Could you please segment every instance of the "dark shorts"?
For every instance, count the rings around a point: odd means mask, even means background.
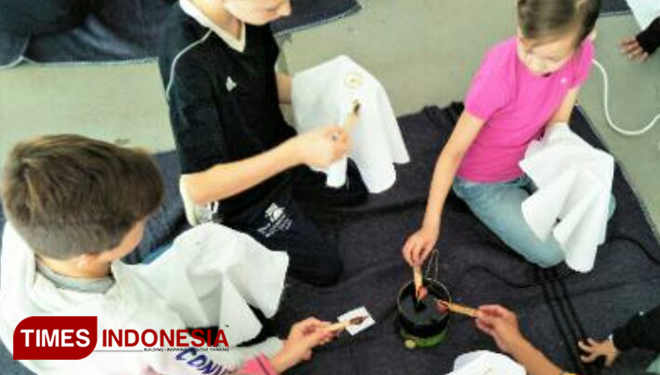
[[[273,251],[286,251],[290,258],[288,274],[301,281],[318,286],[329,286],[338,282],[343,269],[342,261],[335,242],[323,236],[318,227],[305,212],[305,208],[310,206],[323,207],[349,207],[363,204],[367,200],[368,192],[354,164],[349,162],[347,185],[337,189],[327,187],[325,174],[315,172],[306,167],[300,167],[296,169],[291,183],[282,188],[259,205],[246,210],[239,215],[223,218],[223,224],[250,235],[256,240]]]

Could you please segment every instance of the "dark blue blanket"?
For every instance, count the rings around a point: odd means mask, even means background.
[[[455,301],[473,306],[488,303],[501,303],[518,312],[522,329],[532,341],[561,366],[585,375],[599,373],[602,368],[582,365],[578,360],[576,341],[587,336],[603,338],[634,314],[660,304],[660,247],[643,208],[622,173],[617,169],[613,191],[619,205],[610,224],[607,242],[600,248],[595,270],[585,275],[568,272],[564,266],[548,270],[541,270],[529,264],[508,249],[477,220],[460,200],[451,194],[446,204],[441,238],[438,246],[440,257],[439,277],[448,287]],[[468,351],[483,349],[497,350],[491,339],[480,333],[471,320],[457,316],[451,319],[448,341],[436,348],[410,350],[405,348],[396,328],[396,297],[402,285],[411,278],[411,272],[401,258],[401,247],[407,236],[420,226],[434,163],[450,133],[459,110],[431,107],[418,114],[401,118],[400,123],[413,162],[398,169],[397,184],[384,194],[373,197],[368,205],[345,213],[340,222],[329,222],[323,227],[327,234],[339,242],[345,266],[344,278],[336,287],[320,290],[293,281],[278,315],[278,323],[283,332],[294,322],[311,315],[324,319],[334,319],[344,312],[365,305],[379,324],[355,337],[343,336],[336,342],[318,350],[313,360],[291,372],[317,375],[398,374],[421,375],[449,373],[456,356]],[[652,358],[652,352],[632,351],[622,356],[611,373],[638,374]],[[581,112],[577,111],[571,127],[591,144],[603,147]]]
[[[283,335],[293,322],[311,315],[324,319],[334,319],[344,312],[359,306],[366,306],[378,322],[376,326],[355,337],[342,336],[335,342],[318,350],[313,359],[292,372],[316,375],[398,375],[402,374],[423,375],[448,373],[457,354],[480,349],[496,350],[491,339],[478,332],[470,320],[458,316],[451,319],[449,340],[437,348],[408,350],[397,334],[395,323],[395,300],[400,287],[411,278],[411,271],[403,262],[400,249],[406,237],[420,225],[434,163],[452,129],[459,110],[430,107],[420,113],[400,118],[400,124],[413,162],[398,168],[397,183],[391,190],[373,197],[366,206],[323,216],[322,229],[328,237],[338,241],[346,271],[337,287],[318,289],[290,280],[276,323]],[[531,340],[560,365],[583,375],[601,373],[601,367],[581,365],[577,359],[576,340],[588,336],[603,338],[638,311],[646,310],[660,303],[660,247],[644,209],[622,172],[617,168],[613,190],[618,205],[608,229],[607,243],[600,247],[595,269],[586,275],[574,274],[562,269],[541,270],[527,263],[508,249],[483,226],[456,197],[450,195],[445,210],[440,248],[439,278],[446,284],[457,302],[475,306],[485,303],[501,303],[519,312],[521,327]],[[185,226],[181,204],[177,194],[178,164],[173,152],[156,156],[166,181],[168,198],[165,206],[151,221],[141,249],[130,257],[129,261],[139,261]],[[627,375],[639,374],[654,353],[634,350],[621,356],[615,367],[605,373]],[[580,110],[576,112],[571,124],[573,129],[591,144],[603,147]],[[2,349],[0,356],[1,374],[22,374],[27,373]]]

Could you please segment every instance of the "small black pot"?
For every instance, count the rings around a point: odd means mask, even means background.
[[[440,313],[435,306],[435,301],[439,299],[447,301],[452,301],[449,292],[443,284],[433,279],[424,279],[424,285],[428,291],[428,296],[421,301],[416,305],[414,301],[414,285],[412,281],[403,286],[399,293],[398,302],[398,321],[401,335],[405,341],[405,345],[410,348],[421,347],[431,347],[440,344],[444,339],[447,332],[450,316],[448,312]]]

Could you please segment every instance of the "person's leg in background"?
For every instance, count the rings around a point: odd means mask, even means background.
[[[317,226],[305,212],[301,204],[310,203],[324,208],[331,207],[353,207],[365,203],[368,197],[368,191],[354,163],[349,160],[347,171],[347,182],[343,187],[333,188],[326,186],[326,174],[313,171],[305,166],[296,168],[293,183],[285,192],[264,208],[252,222],[250,234],[267,247],[273,250],[286,250],[290,257],[289,273],[292,277],[310,284],[322,287],[331,286],[338,282],[343,270],[343,265],[336,243],[332,240],[324,237]]]
[[[331,286],[338,282],[343,270],[343,264],[336,247],[332,242],[324,239],[318,228],[303,212],[292,196],[291,186],[287,186],[281,192],[258,207],[253,208],[236,218],[226,218],[223,224],[248,234],[263,245],[273,251],[286,251],[290,259],[288,274],[292,277],[309,284],[321,287]]]
[[[466,202],[473,213],[493,232],[507,245],[530,262],[545,268],[557,265],[564,260],[564,255],[558,243],[552,236],[545,241],[539,240],[524,219],[521,208],[522,202],[530,196],[531,182],[525,177],[506,183],[483,184],[470,182],[457,178],[454,183],[453,189],[457,196]]]
[[[311,203],[324,207],[352,207],[365,203],[368,197],[368,191],[354,163],[349,160],[347,171],[347,185],[336,189],[326,186],[326,174],[313,171],[307,167],[297,167],[292,185],[288,186],[264,204],[249,210],[238,217],[224,219],[223,223],[235,229],[246,233],[271,250],[287,252],[290,258],[289,275],[301,281],[317,286],[324,287],[336,284],[339,280],[343,271],[343,265],[336,243],[324,237],[317,226],[301,208],[300,203]]]

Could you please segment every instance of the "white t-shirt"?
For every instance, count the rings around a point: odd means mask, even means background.
[[[246,360],[260,354],[272,357],[281,347],[280,339],[272,338],[252,347],[240,348],[235,346],[256,337],[262,327],[248,305],[260,309],[266,317],[272,317],[277,311],[289,260],[286,253],[269,251],[248,236],[217,224],[205,224],[188,231],[176,239],[172,248],[150,264],[130,266],[116,261],[111,267],[115,283],[106,293],[88,293],[60,288],[37,271],[34,254],[11,226],[7,223],[4,233],[0,267],[0,337],[11,352],[14,329],[24,319],[30,316],[98,316],[98,341],[95,349],[102,349],[102,329],[133,329],[139,332],[148,329],[168,331],[193,327],[218,326],[223,329],[229,345],[228,351],[205,351],[190,348],[173,351],[146,351],[140,344],[125,353],[95,351],[84,359],[75,361],[63,360],[52,361],[42,360],[21,361],[25,366],[38,374],[106,374],[110,375],[143,374],[210,374],[219,375],[236,370]]]

